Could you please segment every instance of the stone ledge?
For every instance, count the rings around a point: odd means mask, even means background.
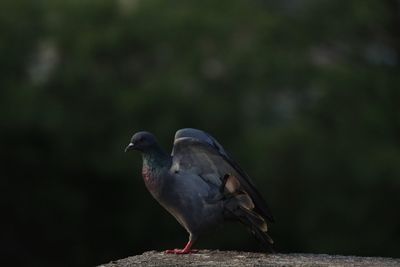
[[[319,266],[369,266],[373,267],[392,266],[400,266],[400,259],[376,257],[367,257],[345,256],[318,254],[269,254],[246,252],[230,251],[208,250],[200,250],[197,254],[177,255],[165,254],[162,252],[152,251],[146,252],[142,254],[111,262],[107,264],[100,265],[99,267],[122,267],[145,266],[216,266],[220,267],[225,266],[231,266],[235,267],[244,266],[275,266],[279,267],[298,266],[304,267]]]

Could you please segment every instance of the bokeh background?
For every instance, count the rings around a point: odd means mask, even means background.
[[[156,0],[36,1],[0,1],[0,87],[1,227],[0,246],[2,265],[19,266],[90,266],[154,249],[158,250],[183,246],[188,236],[174,219],[155,202],[145,188],[141,176],[141,159],[139,154],[126,154],[122,152],[134,131],[145,130],[155,133],[164,149],[171,150],[173,134],[178,128],[191,127],[203,129],[215,136],[250,175],[270,205],[276,220],[269,230],[279,252],[329,253],[400,257],[400,9],[399,0],[242,0],[168,1]],[[259,244],[242,226],[234,224],[198,241],[197,247],[259,251]]]

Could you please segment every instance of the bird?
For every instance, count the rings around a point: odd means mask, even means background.
[[[168,154],[161,147],[153,134],[146,131],[141,131],[134,134],[124,152],[135,150],[142,153],[142,174],[145,186],[151,194],[178,222],[189,234],[188,242],[182,250],[177,248],[164,251],[170,254],[180,254],[197,253],[192,247],[196,240],[210,230],[230,221],[237,221],[243,224],[269,251],[273,251],[272,246],[274,242],[267,233],[268,228],[267,223],[274,222],[272,214],[264,199],[246,173],[232,158],[217,140],[205,131],[192,128],[186,128],[176,131],[174,139],[172,153]]]

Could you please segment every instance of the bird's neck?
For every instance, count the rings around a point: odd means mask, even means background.
[[[155,181],[159,179],[163,176],[163,172],[166,172],[170,167],[172,163],[172,157],[166,153],[159,147],[155,147],[150,149],[143,154],[143,166],[142,171],[143,177],[146,183],[150,183]]]

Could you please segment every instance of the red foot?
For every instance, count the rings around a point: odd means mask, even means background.
[[[186,249],[188,250],[182,249],[176,249],[178,248],[171,250],[166,250],[165,253],[170,254],[184,254],[197,253],[198,251],[199,250]]]
[[[186,254],[195,253],[199,251],[197,250],[192,250],[191,247],[193,244],[192,240],[191,242],[190,240],[183,249],[176,249],[178,248],[171,250],[166,250],[165,253],[170,254]]]

